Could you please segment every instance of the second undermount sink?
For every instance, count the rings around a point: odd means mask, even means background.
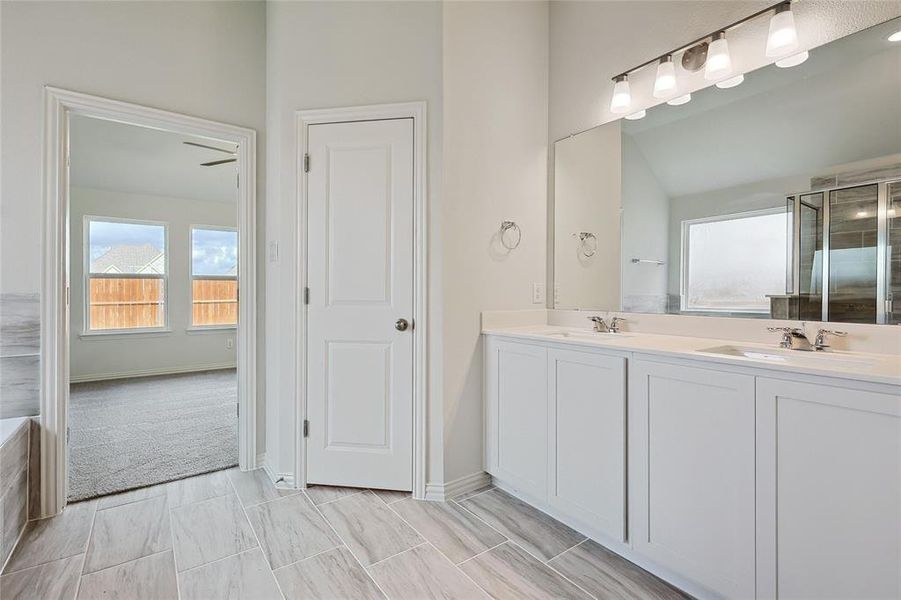
[[[608,332],[595,332],[591,331],[581,332],[561,331],[563,332],[554,332],[547,335],[554,337],[587,340],[611,340],[619,338],[625,338],[632,337],[633,334],[621,332],[616,333]]]
[[[819,366],[827,367],[832,366],[842,368],[857,368],[874,366],[872,361],[862,357],[856,357],[828,351],[816,352],[809,352],[793,350],[766,349],[728,345],[703,349],[698,351],[707,354],[715,354],[745,358],[789,365],[795,364],[812,367]]]

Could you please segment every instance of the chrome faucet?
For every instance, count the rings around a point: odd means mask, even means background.
[[[592,316],[587,318],[592,322],[594,327],[594,331],[604,333],[609,333],[610,329],[603,317],[596,316]]]
[[[768,331],[775,332],[780,332],[782,336],[779,346],[783,349],[805,351],[822,351],[829,347],[827,343],[827,335],[844,336],[848,334],[846,332],[823,329],[819,329],[812,343],[808,337],[802,326],[801,328],[795,327],[767,327]]]
[[[609,325],[608,329],[610,333],[620,333],[620,328],[619,323],[627,321],[626,319],[618,316],[614,316]]]

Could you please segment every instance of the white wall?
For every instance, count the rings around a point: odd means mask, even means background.
[[[0,292],[34,293],[40,291],[41,253],[43,85],[50,85],[231,123],[263,131],[265,122],[266,3],[260,2],[83,2],[5,1],[0,3],[0,85],[2,89],[0,148],[0,239]],[[258,153],[258,220],[264,220],[262,152]],[[262,331],[263,244],[260,240],[260,327]],[[261,401],[257,443],[261,449],[265,435]],[[261,374],[266,359],[260,346],[258,356]],[[259,395],[262,401],[264,377],[260,377]]]
[[[267,241],[279,244],[279,260],[267,264],[267,355],[273,358],[266,363],[269,434],[267,441],[267,460],[275,472],[293,472],[297,394],[296,372],[299,365],[294,333],[297,323],[295,310],[296,282],[302,268],[295,260],[298,226],[296,193],[297,153],[294,120],[296,110],[422,100],[428,103],[429,200],[431,219],[429,258],[430,330],[435,333],[430,340],[430,415],[441,415],[440,374],[441,239],[439,202],[442,126],[441,4],[432,2],[274,2],[267,6],[267,114],[269,135],[267,175],[269,199],[266,227]],[[442,480],[441,421],[435,418],[429,422],[429,479]]]
[[[71,192],[70,219],[71,226],[70,271],[71,282],[70,321],[70,377],[74,380],[93,380],[114,376],[169,372],[192,369],[217,368],[236,365],[236,350],[227,348],[226,341],[235,339],[235,330],[211,330],[200,332],[190,332],[192,308],[191,287],[191,250],[190,229],[192,225],[237,227],[237,207],[235,203],[141,195],[87,188],[73,188]],[[168,283],[166,292],[170,332],[127,336],[80,336],[85,331],[84,232],[83,223],[85,215],[159,221],[167,223]]]
[[[482,470],[482,356],[480,340],[480,311],[494,309],[532,307],[530,285],[545,282],[546,233],[548,36],[548,4],[543,2],[450,2],[444,5],[444,162],[442,210],[437,216],[442,227],[444,387],[444,479],[450,481]],[[523,231],[519,248],[505,254],[495,236],[503,220],[515,220]]]

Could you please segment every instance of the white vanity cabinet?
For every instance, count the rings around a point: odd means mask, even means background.
[[[630,363],[629,396],[629,450],[630,538],[634,549],[658,564],[684,576],[717,594],[734,598],[752,598],[755,594],[755,385],[754,376],[636,358]]]
[[[901,397],[896,388],[879,391],[862,390],[858,387],[812,384],[757,377],[758,485],[758,598],[901,598]]]

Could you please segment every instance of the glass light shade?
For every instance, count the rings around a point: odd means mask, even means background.
[[[662,60],[658,66],[652,95],[656,98],[666,98],[675,94],[677,90],[677,85],[676,81],[675,68],[671,58]]]
[[[631,104],[631,97],[628,79],[624,77],[616,81],[614,86],[613,95],[611,100],[610,111],[617,114],[627,113]]]
[[[736,76],[725,80],[720,81],[715,84],[718,88],[722,89],[726,89],[738,86],[744,81],[744,74],[740,74]]]
[[[808,59],[809,55],[808,51],[804,51],[776,61],[775,63],[777,67],[784,68],[788,68],[799,65],[806,61]]]
[[[769,26],[769,31],[766,48],[766,54],[769,58],[784,56],[793,52],[797,49],[799,44],[793,16],[792,9],[788,8],[775,13],[771,18]]]
[[[887,39],[891,42],[901,42],[901,30],[898,31],[890,35]]]
[[[636,112],[628,115],[624,117],[625,119],[630,120],[638,120],[645,117],[646,115],[646,110],[642,109],[642,110]]]
[[[666,103],[672,106],[677,106],[685,104],[691,101],[691,94],[690,93],[674,98]]]
[[[732,64],[727,41],[724,35],[714,40],[709,46],[708,51],[705,69],[705,79],[710,80],[717,80],[726,77],[732,73]]]

